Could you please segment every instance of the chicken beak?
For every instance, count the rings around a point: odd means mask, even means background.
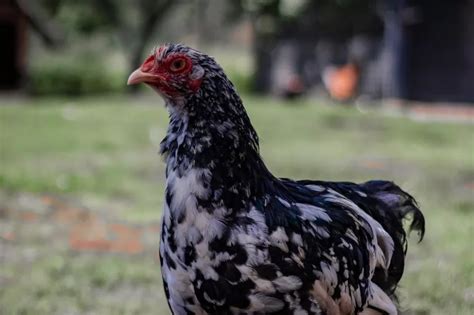
[[[128,79],[127,84],[128,85],[132,85],[144,82],[145,83],[150,83],[155,82],[160,80],[160,77],[152,74],[147,73],[142,71],[139,67],[138,69],[131,73],[131,74]]]

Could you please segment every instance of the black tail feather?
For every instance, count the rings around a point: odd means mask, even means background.
[[[382,268],[376,268],[372,281],[396,301],[395,291],[404,271],[405,262],[405,258],[407,250],[407,233],[404,228],[404,221],[411,221],[409,227],[408,232],[417,231],[419,236],[419,241],[422,241],[425,231],[425,219],[416,201],[412,196],[390,181],[374,180],[359,184],[347,182],[329,182],[304,180],[298,182],[305,185],[315,184],[330,188],[340,193],[345,196],[356,204],[378,222],[391,237],[394,243],[394,250],[388,271]]]
[[[369,181],[360,185],[376,201],[376,205],[369,214],[381,224],[384,229],[388,232],[394,241],[394,251],[388,271],[382,270],[376,270],[373,280],[378,285],[386,292],[395,298],[395,290],[403,274],[407,249],[407,234],[403,227],[404,221],[411,220],[409,231],[417,231],[419,236],[419,242],[423,239],[425,231],[425,219],[415,199],[410,195],[392,182],[386,181]]]
[[[411,220],[409,231],[417,231],[419,236],[419,241],[421,242],[424,236],[425,230],[425,219],[415,199],[408,193],[402,190],[402,189],[392,182],[374,180],[362,184],[363,187],[370,192],[372,192],[374,197],[386,205],[387,209],[394,212],[400,221]]]

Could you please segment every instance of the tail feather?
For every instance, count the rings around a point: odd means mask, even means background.
[[[425,219],[415,200],[412,196],[390,181],[374,180],[359,184],[348,182],[329,182],[304,180],[298,182],[304,185],[318,185],[332,189],[340,193],[345,196],[356,204],[380,224],[385,231],[389,234],[393,241],[393,251],[388,269],[381,267],[376,268],[372,281],[388,295],[392,300],[396,301],[395,291],[400,280],[403,274],[407,249],[407,233],[404,228],[404,221],[411,221],[409,227],[408,232],[417,231],[419,236],[419,241],[422,241],[425,231]]]
[[[383,270],[376,270],[373,281],[379,285],[382,289],[393,297],[397,285],[403,274],[405,262],[405,255],[407,251],[407,234],[403,227],[404,221],[411,220],[409,231],[417,231],[419,236],[419,241],[422,241],[425,231],[425,219],[414,198],[392,182],[386,181],[369,181],[361,185],[364,189],[376,202],[376,206],[371,208],[370,215],[379,222],[390,235],[395,242],[394,251],[391,263],[387,271]]]
[[[417,231],[419,235],[419,241],[421,242],[424,236],[425,230],[425,219],[415,199],[408,193],[403,190],[392,182],[375,180],[363,183],[362,186],[368,191],[373,192],[373,196],[387,206],[387,209],[391,210],[397,217],[400,222],[409,219],[411,216],[411,221],[409,231]]]

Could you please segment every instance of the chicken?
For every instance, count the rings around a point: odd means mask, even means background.
[[[397,314],[394,291],[403,273],[406,248],[406,235],[401,221],[409,215],[412,219],[411,228],[418,230],[422,238],[424,231],[424,218],[412,197],[390,181],[371,181],[361,184],[304,180],[278,179],[268,170],[259,153],[258,137],[234,87],[214,59],[198,51],[180,44],[166,44],[156,49],[128,79],[128,84],[146,83],[163,97],[170,116],[168,131],[161,144],[160,151],[166,162],[166,187],[160,245],[161,270],[167,298],[172,314]]]

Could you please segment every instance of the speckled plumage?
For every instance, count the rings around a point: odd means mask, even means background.
[[[405,232],[401,221],[408,213],[412,213],[412,227],[424,233],[424,219],[413,198],[389,181],[371,181],[363,184],[282,179],[277,178],[271,174],[260,157],[258,139],[236,91],[220,67],[211,57],[182,45],[168,44],[153,51],[153,69],[158,69],[174,56],[186,56],[192,64],[190,70],[169,75],[166,82],[155,88],[164,98],[170,113],[170,124],[160,150],[166,161],[166,194],[161,234],[160,253],[164,286],[170,308],[174,314],[396,314],[394,291],[403,271],[406,248]]]

